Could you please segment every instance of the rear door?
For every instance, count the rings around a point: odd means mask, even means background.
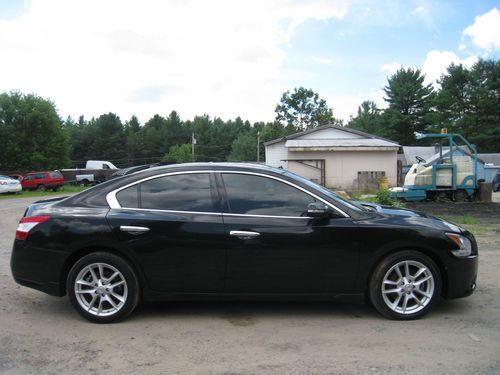
[[[157,291],[191,293],[219,292],[223,290],[225,266],[224,229],[213,175],[206,171],[191,173],[175,173],[152,178],[127,186],[107,196],[112,207],[107,218],[117,238],[130,249],[143,268],[150,288]]]
[[[22,183],[23,188],[27,189],[31,188],[35,186],[34,183],[34,175],[28,175],[24,177]]]
[[[226,282],[226,291],[233,293],[333,293],[346,291],[353,286],[357,275],[358,254],[353,233],[356,227],[351,218],[341,212],[337,212],[330,218],[311,218],[306,215],[308,204],[319,199],[297,186],[275,177],[243,172],[228,172],[219,174],[218,179],[223,194],[225,233],[228,243]]]

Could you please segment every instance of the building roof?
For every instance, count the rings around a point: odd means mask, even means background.
[[[370,138],[366,139],[362,138],[354,138],[352,139],[341,138],[337,139],[297,139],[287,140],[284,147],[290,148],[294,148],[299,147],[303,148],[314,147],[398,147],[398,145],[392,142],[387,141],[380,139],[376,139]]]
[[[481,159],[486,163],[492,164],[496,166],[500,166],[500,153],[481,153],[477,156]]]
[[[371,141],[367,143],[371,143],[364,146],[375,147],[399,147],[399,144],[390,140],[349,128],[330,124],[321,126],[305,131],[292,134],[284,137],[269,141],[264,143],[267,146],[281,142],[286,141],[286,147],[355,147],[364,145],[349,144],[351,141],[360,143],[362,140]],[[327,129],[336,129],[351,134],[353,137],[339,138],[324,138],[301,140],[296,139],[317,132]],[[297,140],[298,142],[306,142],[303,146],[302,145],[292,146],[287,144],[293,140]],[[311,143],[306,143],[312,141],[316,141],[328,143],[333,143],[323,145]]]
[[[426,161],[436,154],[436,148],[433,146],[402,146],[404,156],[403,163],[405,165],[410,165],[418,163],[417,156],[422,158]]]

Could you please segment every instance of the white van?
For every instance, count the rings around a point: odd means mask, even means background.
[[[92,160],[88,160],[86,163],[86,169],[118,169],[115,165],[108,161]]]

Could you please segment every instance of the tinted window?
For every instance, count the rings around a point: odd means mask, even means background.
[[[285,183],[269,178],[251,175],[237,174],[223,174],[230,212],[240,214],[268,215],[281,216],[303,216],[307,209],[308,204],[317,201],[313,197]]]
[[[208,174],[205,173],[201,174],[185,174],[162,177],[140,183],[140,201],[142,209],[143,208],[184,211],[211,212],[216,212],[211,196],[210,179]]]
[[[297,180],[320,191],[326,195],[330,198],[347,206],[352,209],[359,211],[364,209],[357,204],[351,201],[349,201],[336,194],[332,191],[307,179],[288,171],[287,170],[284,174]]]
[[[138,192],[138,185],[135,185],[120,191],[116,195],[116,197],[121,207],[132,208],[137,208],[139,207],[138,198],[139,197]]]
[[[34,177],[37,179],[45,179],[45,175],[43,174],[38,174]]]

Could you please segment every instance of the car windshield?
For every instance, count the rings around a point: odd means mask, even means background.
[[[351,209],[358,211],[367,211],[362,206],[351,201],[345,199],[336,194],[332,191],[326,188],[307,179],[286,170],[283,174],[300,181],[305,184],[315,189],[320,191],[331,199],[336,201],[343,205],[348,207]]]

